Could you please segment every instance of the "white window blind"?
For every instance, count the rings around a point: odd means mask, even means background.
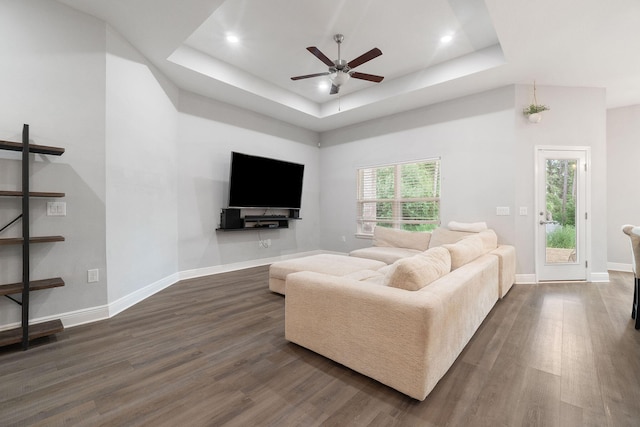
[[[358,234],[371,235],[375,225],[415,231],[423,231],[430,230],[438,226],[440,222],[440,159],[431,159],[413,163],[404,163],[362,168],[358,169]]]

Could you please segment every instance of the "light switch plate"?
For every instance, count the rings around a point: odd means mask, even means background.
[[[521,216],[525,216],[528,215],[528,211],[527,207],[520,207],[519,209],[519,213]]]
[[[510,208],[508,207],[497,207],[496,210],[496,215],[501,216],[505,216],[510,215]]]

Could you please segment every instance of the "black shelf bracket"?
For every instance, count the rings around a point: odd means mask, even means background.
[[[22,306],[23,304],[22,302],[14,298],[9,295],[4,295],[5,297],[19,305]]]
[[[16,218],[0,229],[0,233],[2,232],[20,219],[21,219],[23,215],[21,214]]]

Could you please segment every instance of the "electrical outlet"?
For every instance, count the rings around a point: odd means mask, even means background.
[[[519,215],[524,216],[528,215],[528,211],[527,207],[520,207],[519,210]]]
[[[66,216],[66,202],[47,202],[47,216]]]
[[[97,269],[91,269],[86,273],[88,273],[87,278],[88,283],[94,283],[99,281],[99,270]]]

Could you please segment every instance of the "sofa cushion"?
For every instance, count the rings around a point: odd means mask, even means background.
[[[402,258],[406,258],[424,252],[419,250],[396,247],[381,247],[373,246],[373,247],[358,249],[350,252],[349,255],[355,257],[365,258],[374,260],[381,261],[387,264],[392,264],[396,261]]]
[[[443,247],[447,249],[451,257],[451,269],[452,271],[464,265],[485,253],[483,241],[481,237],[477,235],[472,235],[461,240],[453,244],[444,244]]]
[[[396,261],[386,272],[384,282],[388,286],[413,291],[417,291],[450,272],[451,268],[451,257],[449,251],[441,247],[431,249],[416,255]]]
[[[444,245],[445,244],[451,244],[456,242],[468,236],[478,234],[474,233],[459,231],[455,231],[442,227],[440,227],[432,231],[430,240],[429,244],[429,248],[432,248]]]
[[[348,278],[359,281],[364,281],[372,278],[377,277],[383,276],[380,272],[372,270],[364,269],[365,270],[361,270],[351,273],[350,273],[342,277]]]
[[[497,248],[498,246],[498,239],[495,231],[491,229],[487,229],[476,234],[482,239],[484,248],[484,252],[487,253]]]
[[[461,222],[450,221],[448,225],[448,229],[454,231],[475,232],[479,232],[488,229],[486,222],[465,223]]]
[[[428,232],[414,232],[386,227],[376,226],[373,233],[373,246],[380,247],[392,247],[413,249],[423,251],[427,250],[429,247],[429,242],[432,234]]]

